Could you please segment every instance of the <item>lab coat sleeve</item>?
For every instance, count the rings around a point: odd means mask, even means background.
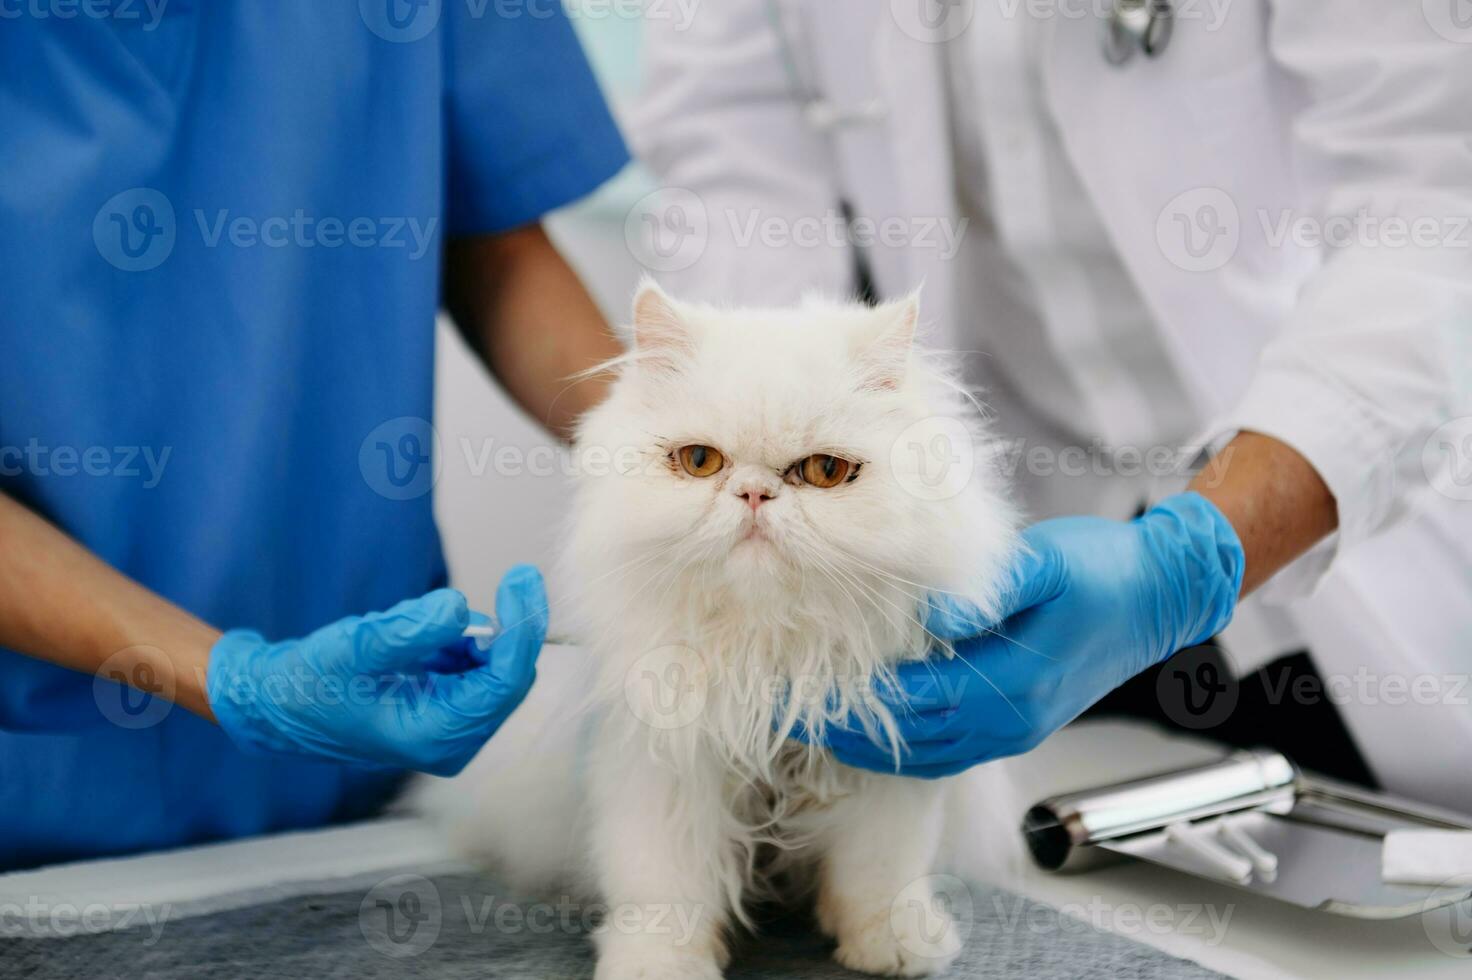
[[[718,303],[779,304],[793,302],[810,290],[839,294],[854,288],[849,248],[830,232],[840,199],[828,140],[805,121],[796,76],[771,18],[784,4],[739,1],[704,5],[687,26],[672,18],[646,18],[645,71],[641,93],[625,123],[636,154],[649,166],[661,188],[641,205],[656,211],[668,202],[693,201],[704,210],[703,239],[649,269],[677,296]]]
[[[1273,59],[1304,86],[1306,105],[1292,120],[1293,151],[1298,162],[1305,215],[1327,238],[1322,264],[1305,285],[1291,318],[1264,350],[1249,388],[1220,431],[1253,430],[1276,437],[1299,451],[1321,474],[1338,503],[1339,529],[1336,538],[1284,572],[1272,591],[1284,600],[1311,590],[1339,554],[1404,517],[1457,459],[1438,447],[1438,430],[1472,409],[1472,228],[1472,31],[1458,43],[1436,32],[1419,3],[1345,2],[1341,0],[1282,0],[1274,6],[1268,42]]]

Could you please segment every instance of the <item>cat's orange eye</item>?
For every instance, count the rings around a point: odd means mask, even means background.
[[[677,455],[682,468],[692,476],[703,478],[712,476],[722,469],[724,462],[724,457],[719,451],[711,447],[702,445],[690,445],[679,448]]]
[[[848,460],[830,454],[815,454],[801,460],[797,465],[798,473],[802,480],[810,485],[825,489],[835,487],[844,481],[855,468]]]

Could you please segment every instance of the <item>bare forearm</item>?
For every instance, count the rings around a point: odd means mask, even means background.
[[[206,665],[218,631],[109,567],[65,534],[7,496],[0,498],[0,601],[0,646],[93,675],[106,665],[107,674],[166,697],[204,717],[212,719],[204,684]]]
[[[1333,496],[1318,473],[1299,453],[1280,441],[1256,432],[1240,432],[1191,483],[1191,487],[1213,502],[1233,526],[1243,545],[1246,561],[1242,592],[1245,596],[1337,528],[1337,507]]]
[[[601,378],[571,380],[575,374],[621,353],[622,349],[584,287],[538,225],[499,235],[453,241],[447,252],[446,301],[452,316],[496,377],[523,409],[553,432],[565,438],[578,416],[603,398],[608,381]]]

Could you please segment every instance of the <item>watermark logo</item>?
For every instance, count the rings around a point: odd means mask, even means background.
[[[370,31],[384,40],[395,43],[409,43],[425,38],[437,25],[441,16],[442,0],[359,0],[359,12],[361,18]]]
[[[94,677],[93,696],[100,713],[112,724],[127,730],[142,730],[158,724],[172,711],[175,692],[174,673],[163,651],[147,644],[125,648],[111,655],[102,664]]]
[[[1442,496],[1459,501],[1472,501],[1472,416],[1464,416],[1447,422],[1437,428],[1423,445],[1422,456],[1423,470],[1430,486]]]
[[[690,189],[670,187],[654,191],[640,199],[627,214],[624,227],[625,244],[637,261],[647,269],[662,272],[673,272],[689,268],[702,256],[709,239],[709,217],[703,200]]]
[[[345,217],[311,214],[301,207],[290,213],[259,215],[237,214],[226,208],[193,208],[187,213],[194,219],[181,229],[187,234],[198,234],[201,247],[212,250],[220,248],[381,249],[400,251],[412,262],[438,252],[439,216],[390,215]],[[94,242],[102,257],[117,268],[131,272],[147,271],[161,265],[173,252],[180,230],[172,203],[163,193],[150,188],[135,188],[113,196],[96,214],[93,225]]]
[[[174,207],[165,195],[153,188],[139,187],[127,190],[113,196],[99,209],[93,223],[94,244],[102,257],[118,269],[130,272],[148,271],[161,265],[173,251],[177,231]]]
[[[947,416],[932,416],[914,422],[902,432],[891,446],[890,463],[895,479],[904,490],[919,499],[929,501],[949,500],[959,494],[969,485],[975,469],[975,450],[971,432],[962,420]]]
[[[0,20],[14,20],[24,18],[39,20],[71,20],[79,18],[98,21],[109,20],[124,24],[141,23],[141,31],[150,32],[157,28],[165,11],[167,0],[0,0]]]
[[[1156,225],[1157,242],[1167,260],[1182,270],[1190,272],[1205,272],[1219,269],[1232,259],[1239,246],[1241,234],[1240,216],[1236,204],[1226,192],[1218,188],[1204,187],[1186,191],[1173,198],[1160,212]]]
[[[657,647],[638,658],[625,675],[624,688],[626,702],[637,719],[651,728],[658,730],[672,730],[685,727],[697,721],[705,711],[709,696],[709,678],[698,654],[690,647],[675,644]]]
[[[1449,905],[1438,906],[1438,902],[1434,894],[1424,902],[1421,917],[1422,926],[1428,938],[1437,949],[1448,956],[1459,959],[1472,959],[1472,898]],[[1448,879],[1439,885],[1436,891],[1472,889],[1472,876],[1460,875]]]
[[[441,461],[438,434],[428,420],[415,416],[401,416],[381,423],[366,436],[360,445],[358,460],[361,475],[371,489],[387,499],[399,501],[416,499],[430,492],[439,477]]]
[[[1166,716],[1181,727],[1197,731],[1213,728],[1225,722],[1235,711],[1240,695],[1239,684],[1220,650],[1213,646],[1203,645],[1182,650],[1164,664],[1156,679],[1156,697]]]
[[[417,956],[429,949],[438,939],[443,919],[441,896],[433,882],[421,876],[410,874],[401,874],[383,880],[367,892],[359,907],[359,928],[366,941],[377,952],[389,958],[402,959]]]
[[[1422,0],[1422,10],[1424,18],[1433,31],[1444,39],[1458,43],[1472,44],[1472,0]]]
[[[891,15],[901,31],[914,40],[924,43],[944,43],[959,37],[968,27],[974,18],[975,10],[974,0],[890,0]]]
[[[891,904],[890,921],[893,934],[903,948],[916,956],[933,959],[950,959],[963,947],[974,925],[974,897],[965,882],[955,876],[939,874],[916,879],[902,889]]]

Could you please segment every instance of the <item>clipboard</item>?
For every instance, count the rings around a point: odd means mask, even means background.
[[[1222,882],[1300,907],[1359,918],[1386,919],[1419,914],[1472,898],[1472,878],[1460,877],[1435,886],[1384,883],[1381,850],[1385,835],[1395,829],[1472,830],[1470,817],[1301,772],[1289,759],[1273,750],[1236,751],[1216,762],[1052,797],[1030,808],[1021,827],[1034,860],[1043,870],[1070,873],[1122,858],[1140,859],[1183,873]],[[1239,839],[1239,832],[1274,862],[1274,867],[1257,866],[1246,876],[1232,874],[1188,845],[1183,832],[1212,841]]]

